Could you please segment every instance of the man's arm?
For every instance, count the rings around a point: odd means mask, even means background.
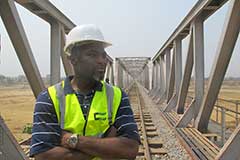
[[[85,153],[92,155],[97,156],[104,158],[120,158],[131,159],[135,159],[136,156],[138,152],[138,147],[139,145],[137,141],[123,137],[122,137],[101,138],[79,136],[79,143],[77,144],[77,148]]]
[[[36,160],[89,160],[94,158],[86,154],[82,153],[79,151],[69,149],[62,147],[55,147],[45,152],[40,153],[34,156]]]
[[[38,160],[64,160],[71,159],[75,160],[76,159],[81,160],[81,159],[85,160],[90,159],[92,158],[88,155],[75,150],[71,150],[60,146],[61,138],[61,129],[58,123],[58,122],[54,107],[52,102],[46,89],[45,91],[41,92],[38,97],[35,105],[33,121],[32,137],[30,151],[30,156],[35,158]]]
[[[139,142],[140,144],[140,138],[138,134],[138,130],[137,127],[130,104],[128,97],[125,92],[122,92],[122,99],[117,113],[116,120],[113,125],[110,129],[106,138],[87,137],[81,136],[79,138],[79,142],[77,145],[77,149],[81,151],[90,155],[97,156],[103,158],[114,158],[121,159],[119,158],[130,159],[135,159],[136,156],[138,152]],[[67,132],[63,132],[62,135],[61,145],[67,147],[71,147],[66,144],[67,139],[73,134]]]
[[[104,158],[118,158],[131,159],[135,159],[136,156],[138,152],[138,149],[139,143],[135,140],[124,137],[111,137],[101,138],[93,137],[79,136],[78,144],[77,145],[75,149],[90,155],[99,157]],[[66,142],[72,134],[67,132],[66,131],[63,135],[62,141],[62,145],[67,148],[70,148]],[[116,128],[112,127],[111,129],[112,131]]]

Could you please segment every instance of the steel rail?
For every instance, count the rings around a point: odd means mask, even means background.
[[[137,101],[138,107],[141,121],[142,135],[143,139],[144,155],[146,159],[146,160],[150,160],[152,159],[149,146],[147,138],[146,129],[144,123],[144,118],[143,114],[142,105],[140,99],[139,91],[136,87]]]

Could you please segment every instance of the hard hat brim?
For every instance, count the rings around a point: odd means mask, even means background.
[[[71,55],[71,51],[74,46],[80,46],[84,44],[93,43],[100,43],[102,44],[104,48],[106,48],[110,46],[112,46],[112,44],[108,42],[99,40],[83,40],[85,41],[80,41],[72,43],[67,46],[64,47],[64,53],[69,56]]]

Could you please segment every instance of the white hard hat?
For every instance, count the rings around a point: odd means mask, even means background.
[[[64,52],[68,55],[72,54],[71,53],[71,49],[76,45],[80,45],[85,44],[91,42],[100,42],[103,44],[104,48],[109,46],[112,44],[105,41],[103,35],[98,27],[92,24],[84,24],[86,25],[82,25],[74,27],[68,34],[66,37],[66,43],[64,48]]]

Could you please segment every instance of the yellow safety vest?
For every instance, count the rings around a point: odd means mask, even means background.
[[[88,116],[86,121],[82,111],[77,96],[73,93],[64,95],[64,81],[61,82],[48,88],[48,91],[54,105],[58,120],[62,129],[81,135],[86,136],[94,136],[101,137],[107,130],[115,121],[116,116],[118,108],[120,104],[122,95],[121,96],[121,91],[118,87],[112,86],[104,82],[100,82],[103,84],[102,91],[95,91],[95,92],[89,111]]]

